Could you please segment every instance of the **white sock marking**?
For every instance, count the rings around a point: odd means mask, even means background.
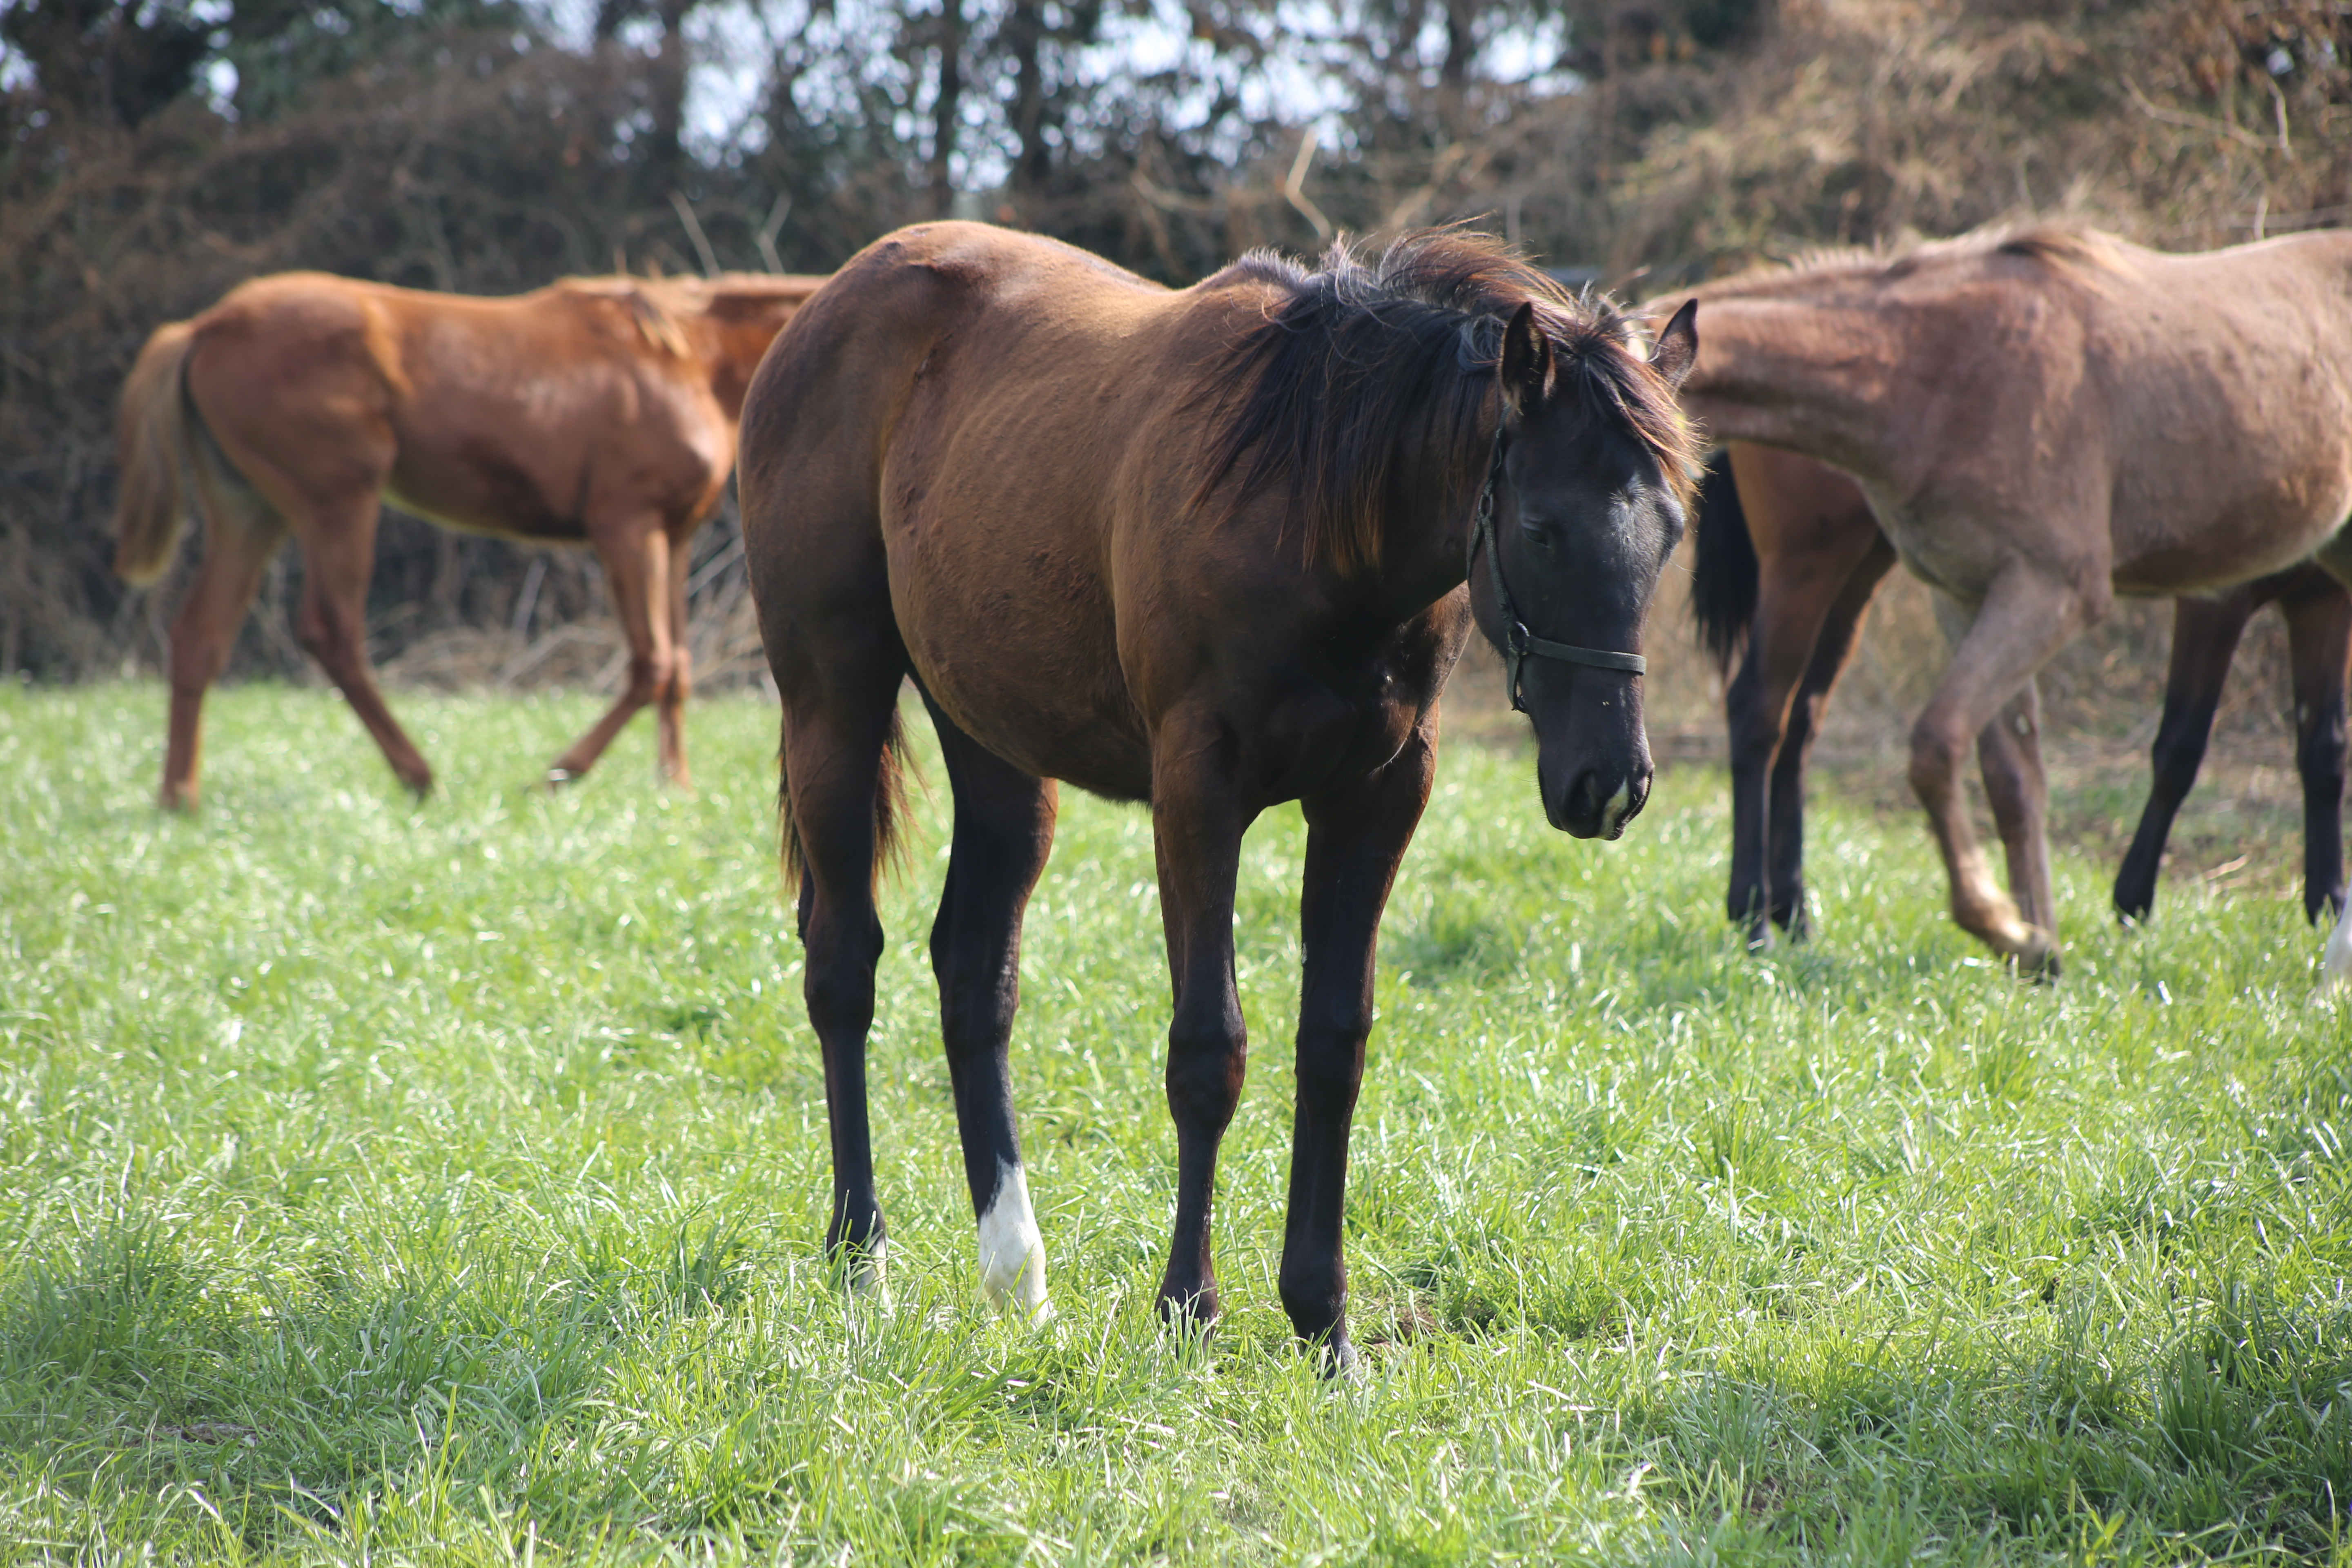
[[[887,1241],[886,1237],[857,1255],[847,1268],[845,1283],[854,1297],[874,1300],[886,1307],[889,1304],[887,1273]]]
[[[992,1306],[1001,1310],[1016,1310],[1025,1322],[1041,1323],[1053,1316],[1045,1278],[1045,1253],[1026,1186],[1024,1166],[1000,1160],[998,1187],[988,1207],[977,1220],[982,1287]]]
[[[2352,981],[2352,900],[2347,902],[2327,942],[2324,952],[2320,994],[2326,995],[2333,994]]]

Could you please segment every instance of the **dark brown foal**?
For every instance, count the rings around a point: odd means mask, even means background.
[[[1635,650],[1659,573],[1678,535],[1690,447],[1671,389],[1696,351],[1687,317],[1670,325],[1645,363],[1611,311],[1573,299],[1491,241],[1452,230],[1405,237],[1373,264],[1339,247],[1315,272],[1261,255],[1173,293],[1046,239],[952,222],[898,231],[855,258],[778,339],[746,403],[742,479],[747,560],[781,700],[787,854],[798,866],[807,1006],[824,1059],[835,1174],[826,1246],[861,1279],[879,1274],[887,1240],[866,1121],[865,1054],[881,937],[873,886],[894,826],[898,692],[911,676],[939,731],[954,796],[953,847],[930,943],[986,1294],[1030,1320],[1048,1310],[1044,1244],[1024,1173],[1009,1081],[1022,913],[1051,846],[1057,780],[1150,807],[1172,998],[1165,1086],[1177,1139],[1176,1217],[1157,1300],[1170,1320],[1205,1325],[1222,1309],[1210,1238],[1219,1146],[1240,1097],[1248,1057],[1234,966],[1235,887],[1243,833],[1263,809],[1298,799],[1307,824],[1294,1144],[1279,1291],[1296,1332],[1348,1365],[1342,1229],[1348,1144],[1370,1024],[1377,925],[1433,775],[1438,694],[1475,620],[1502,647],[1538,738],[1538,788],[1549,820],[1578,837],[1615,837],[1644,802],[1650,777]]]

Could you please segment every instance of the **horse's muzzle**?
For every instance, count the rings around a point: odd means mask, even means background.
[[[1563,791],[1544,790],[1546,815],[1553,826],[1579,838],[1616,839],[1646,803],[1654,774],[1645,758],[1636,770],[1587,767],[1577,773]]]

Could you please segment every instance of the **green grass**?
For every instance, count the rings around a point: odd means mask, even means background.
[[[1718,917],[1726,816],[1719,773],[1673,773],[1622,844],[1575,844],[1543,826],[1525,753],[1455,747],[1390,911],[1349,1207],[1361,1384],[1327,1387],[1291,1344],[1274,1284],[1286,1158],[1300,822],[1284,810],[1253,830],[1242,878],[1238,963],[1257,1059],[1223,1163],[1217,1248],[1229,1318],[1205,1346],[1171,1342],[1150,1314],[1171,1205],[1173,1144],[1160,1086],[1166,994],[1146,817],[1073,795],[1028,926],[1016,1082],[1060,1319],[1031,1333],[984,1312],[921,942],[942,869],[944,784],[935,765],[911,873],[892,886],[872,1078],[894,1272],[887,1307],[836,1291],[817,1248],[828,1194],[822,1083],[772,858],[773,713],[746,700],[703,703],[692,718],[698,792],[656,792],[643,725],[585,784],[551,798],[525,787],[590,712],[583,700],[402,700],[444,788],[412,806],[334,698],[262,687],[215,699],[204,817],[153,812],[163,705],[152,687],[0,692],[0,1561],[404,1562],[2000,1562],[2352,1561],[2352,1023],[2307,1003],[2318,943],[2293,902],[2170,888],[2153,930],[2123,934],[2104,915],[2107,866],[2061,857],[2069,973],[2054,989],[2017,984],[1951,927],[1921,826],[1820,803],[1811,846],[1822,930],[1811,948],[1747,957]]]

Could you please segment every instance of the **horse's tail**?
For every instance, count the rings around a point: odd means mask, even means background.
[[[1695,560],[1690,604],[1702,643],[1721,667],[1727,667],[1740,647],[1756,614],[1760,581],[1759,563],[1734,480],[1727,451],[1720,448],[1709,459],[1699,493]]]
[[[121,479],[115,521],[115,574],[130,584],[142,585],[155,582],[171,561],[184,521],[184,479],[189,456],[184,369],[194,342],[194,324],[183,321],[160,327],[143,346],[125,384],[118,416],[118,453]]]
[[[907,746],[901,713],[894,705],[889,717],[878,768],[874,803],[875,848],[874,873],[877,879],[886,868],[902,866],[905,858],[902,836],[906,802]],[[793,811],[789,773],[780,754],[778,808],[782,875],[787,894],[797,890],[804,869],[805,854]]]

